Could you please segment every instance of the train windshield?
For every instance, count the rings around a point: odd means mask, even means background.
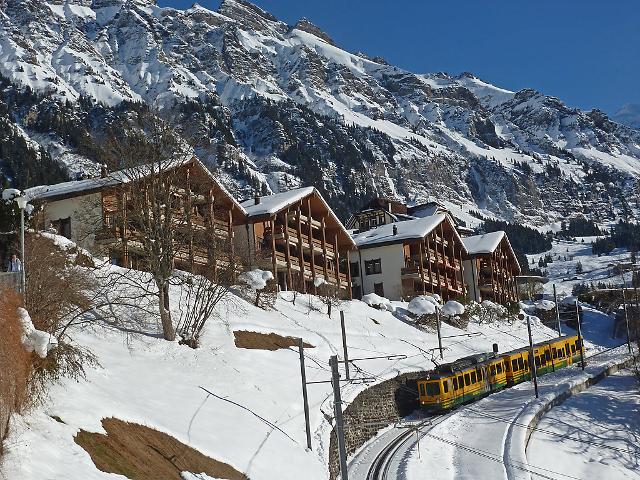
[[[426,385],[426,394],[429,396],[439,395],[440,393],[440,385],[438,381],[434,381],[432,382],[427,382]]]

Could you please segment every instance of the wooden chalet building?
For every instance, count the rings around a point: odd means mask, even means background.
[[[241,204],[247,214],[245,225],[235,227],[237,251],[244,250],[249,257],[249,264],[264,269],[271,268],[280,289],[316,293],[323,280],[327,283],[337,287],[345,297],[351,298],[351,282],[348,259],[350,251],[356,248],[349,234],[319,193],[314,187],[305,187],[289,191],[247,200]]]
[[[464,278],[469,287],[469,298],[478,302],[487,299],[502,304],[517,301],[516,278],[522,271],[505,232],[499,231],[463,238],[467,253],[464,260]]]
[[[351,264],[352,276],[354,284],[354,296],[360,298],[365,294],[374,293],[392,300],[408,299],[426,293],[437,293],[445,300],[458,298],[467,294],[462,272],[462,262],[467,252],[449,214],[440,213],[431,216],[380,226],[374,229],[354,235],[354,239],[358,247],[357,260]]]
[[[107,255],[112,263],[129,268],[145,270],[145,260],[140,241],[140,233],[136,223],[140,221],[139,209],[144,208],[144,198],[138,193],[145,190],[145,183],[151,175],[158,175],[151,166],[136,167],[107,174],[103,169],[102,177],[75,181],[49,186],[34,187],[26,192],[32,203],[39,207],[36,221],[42,230],[53,228],[61,235],[66,236],[93,253]],[[227,192],[208,169],[198,160],[194,158],[188,161],[162,166],[163,175],[168,175],[166,182],[170,187],[170,201],[173,207],[171,217],[175,224],[177,254],[174,258],[175,267],[189,271],[198,271],[212,262],[212,245],[224,246],[227,261],[217,254],[213,267],[228,265],[229,255],[233,255],[233,224],[245,222],[245,212],[238,202]]]

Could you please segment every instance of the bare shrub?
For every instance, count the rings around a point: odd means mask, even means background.
[[[32,355],[27,352],[22,344],[22,336],[23,332],[16,309],[21,306],[21,297],[12,290],[0,290],[0,407],[0,454],[2,447],[1,440],[6,436],[9,418],[12,412],[20,412],[28,402],[28,390],[31,373],[31,363]]]

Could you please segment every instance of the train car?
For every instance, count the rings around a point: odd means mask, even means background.
[[[454,362],[438,366],[434,372],[426,379],[418,381],[419,404],[424,410],[432,412],[444,411],[475,400],[502,388],[507,384],[502,360],[496,357],[494,353],[484,353],[458,359]]]
[[[438,412],[445,411],[476,400],[501,389],[512,386],[532,378],[529,347],[525,347],[498,355],[492,352],[473,355],[439,366],[424,379],[417,381],[420,408],[428,412]],[[580,350],[585,351],[577,336],[565,336],[538,343],[533,346],[533,355],[538,375],[543,375],[580,361]]]

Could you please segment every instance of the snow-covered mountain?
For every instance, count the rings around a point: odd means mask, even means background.
[[[322,30],[304,18],[292,27],[244,0],[224,0],[216,13],[196,5],[186,11],[159,7],[151,0],[0,0],[0,139],[0,162],[6,178],[19,185],[72,174],[93,174],[101,156],[91,143],[112,116],[147,105],[188,129],[189,135],[199,139],[197,153],[240,197],[307,184],[316,185],[343,217],[374,194],[394,195],[410,203],[434,199],[446,202],[462,218],[484,215],[542,225],[582,212],[601,222],[637,214],[640,167],[640,131],[614,122],[599,110],[581,111],[531,89],[513,92],[498,88],[471,75],[415,74],[374,58],[341,50]]]
[[[636,129],[640,129],[640,104],[626,104],[615,113],[612,118],[618,122]]]

